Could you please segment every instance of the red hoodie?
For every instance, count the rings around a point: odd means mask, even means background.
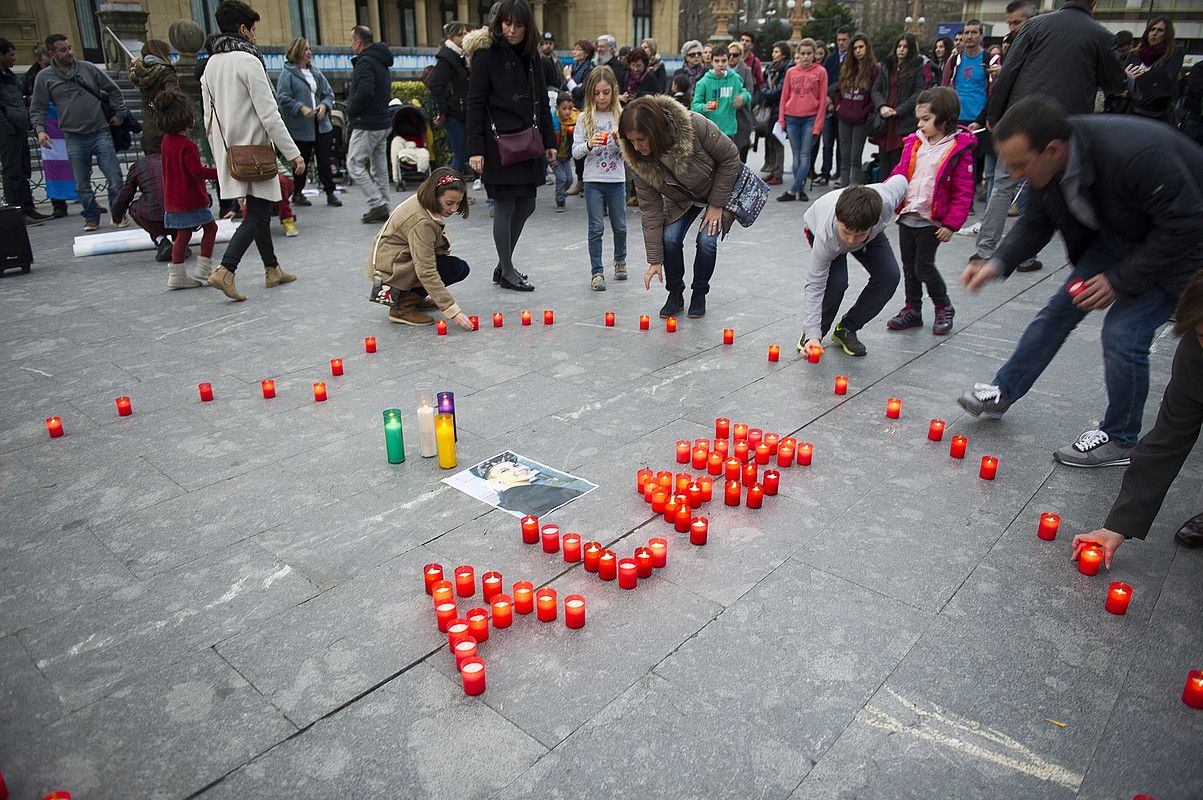
[[[819,135],[824,124],[828,77],[825,69],[817,63],[812,63],[810,67],[804,68],[796,64],[788,69],[783,79],[779,111],[779,122],[784,130],[786,116],[815,117],[812,135]]]
[[[204,180],[218,180],[217,172],[214,168],[202,166],[197,145],[186,135],[166,133],[161,146],[163,183],[163,209],[168,212],[184,212],[209,207],[211,201]]]

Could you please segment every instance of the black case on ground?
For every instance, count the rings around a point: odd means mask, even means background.
[[[19,269],[24,273],[29,273],[33,259],[32,251],[23,213],[20,208],[11,206],[0,206],[0,274],[13,269]]]

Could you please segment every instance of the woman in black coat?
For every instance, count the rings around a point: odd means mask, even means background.
[[[1125,72],[1131,82],[1131,97],[1130,112],[1138,115],[1173,123],[1173,109],[1178,97],[1178,83],[1184,60],[1184,50],[1176,44],[1173,22],[1167,17],[1158,15],[1149,21],[1137,47],[1129,56],[1125,64]]]
[[[504,0],[490,26],[492,41],[488,47],[472,53],[467,109],[467,135],[470,168],[481,173],[495,204],[493,235],[499,259],[493,278],[504,288],[520,291],[533,291],[533,286],[513,267],[513,254],[526,221],[535,209],[537,188],[544,183],[547,162],[555,162],[557,144],[549,107],[541,81],[542,74],[537,47],[540,35],[535,25],[530,6],[523,0]],[[530,133],[536,141],[528,141],[529,157],[509,164],[502,164],[496,135]]]
[[[887,123],[884,134],[877,138],[880,153],[879,174],[883,178],[890,175],[901,157],[904,138],[917,130],[915,99],[930,83],[930,67],[920,59],[915,38],[911,33],[904,33],[897,38],[891,55],[886,58],[876,76],[871,92],[873,110]]]

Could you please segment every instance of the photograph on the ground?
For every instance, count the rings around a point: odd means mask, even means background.
[[[441,481],[481,501],[518,517],[529,515],[542,517],[597,488],[596,484],[508,450],[482,461]]]

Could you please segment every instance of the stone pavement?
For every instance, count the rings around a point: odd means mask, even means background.
[[[249,301],[236,305],[210,290],[168,292],[150,253],[72,259],[77,217],[31,230],[38,259],[32,275],[0,279],[0,398],[0,767],[18,799],[61,788],[80,798],[481,798],[1126,798],[1143,791],[1165,800],[1203,797],[1203,714],[1179,702],[1186,671],[1203,665],[1203,554],[1175,549],[1171,532],[1197,509],[1203,461],[1192,457],[1146,542],[1125,545],[1111,574],[1085,578],[1069,562],[1071,535],[1100,525],[1122,473],[1055,468],[1050,454],[1097,420],[1104,409],[1098,315],[1091,315],[1028,397],[996,424],[964,416],[954,399],[976,380],[989,380],[1030,318],[1066,276],[1059,242],[1042,254],[1048,267],[970,296],[955,287],[956,326],[951,337],[887,332],[882,318],[863,331],[870,355],[855,361],[830,348],[817,366],[795,358],[804,263],[800,204],[769,203],[760,221],[723,241],[707,318],[639,333],[636,315],[656,312],[664,296],[632,281],[589,292],[583,200],[556,215],[548,187],[520,245],[520,262],[539,289],[531,296],[500,291],[488,281],[494,261],[483,193],[468,221],[451,221],[455,248],[475,272],[454,294],[486,327],[446,336],[387,324],[385,308],[368,304],[361,271],[375,228],[361,225],[357,192],[342,209],[300,209],[301,237],[275,243],[296,284],[265,291],[253,256],[239,274]],[[416,455],[415,382],[456,392],[461,468],[508,447],[601,485],[548,519],[628,554],[652,535],[670,535],[669,565],[629,593],[520,542],[517,520],[443,485],[436,461]],[[815,443],[814,466],[783,471],[782,493],[758,511],[710,504],[710,544],[697,549],[651,514],[633,489],[638,467],[674,468],[673,442],[711,435],[717,415]],[[481,646],[490,687],[479,699],[464,696],[420,581],[425,563],[467,564],[588,596],[588,624],[579,632],[521,617]],[[408,461],[385,463],[380,411],[403,409]],[[933,416],[971,440],[963,463],[924,437]],[[1154,345],[1151,423],[1175,345],[1167,332]],[[1116,618],[1102,609],[1109,578],[1135,586],[1130,614]],[[959,236],[939,251],[944,273],[953,284],[973,240]],[[1060,512],[1063,530],[1053,544],[1034,538],[1039,512]],[[644,271],[638,215],[629,214],[632,273]],[[1002,459],[996,482],[976,477],[983,453]],[[68,435],[48,440],[42,419],[61,415]],[[904,399],[900,421],[883,418],[888,396]],[[132,396],[135,415],[117,418],[114,396]],[[313,404],[309,384],[327,381],[330,401]],[[279,397],[264,402],[257,382],[275,377]],[[217,401],[200,404],[197,382],[212,381]],[[851,376],[849,395],[832,395],[834,375]],[[343,356],[347,374],[331,379],[325,362]],[[502,331],[487,326],[494,309],[507,314]],[[536,310],[534,327],[518,326],[522,308]],[[767,344],[783,346],[781,363],[766,361]],[[720,345],[724,326],[737,329],[734,347]],[[601,326],[605,309],[618,312],[618,328]],[[538,324],[541,309],[555,309],[554,327]],[[376,355],[362,352],[365,335],[379,338]],[[865,282],[853,261],[852,293]]]

